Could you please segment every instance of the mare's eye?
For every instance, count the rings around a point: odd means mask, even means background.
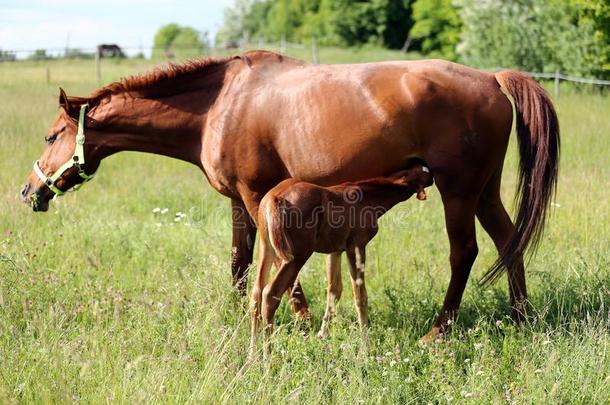
[[[57,134],[55,134],[53,135],[45,136],[45,142],[49,145],[53,144],[57,137]]]

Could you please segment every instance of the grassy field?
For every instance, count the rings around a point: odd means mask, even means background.
[[[400,205],[383,218],[380,233],[369,247],[367,278],[372,326],[370,352],[359,354],[360,339],[346,273],[344,277],[346,289],[329,340],[315,339],[324,307],[325,274],[322,256],[315,256],[301,274],[314,316],[312,329],[295,325],[285,301],[279,311],[272,365],[244,363],[249,335],[246,301],[232,298],[229,262],[230,234],[229,201],[212,191],[197,168],[165,158],[125,152],[104,161],[95,182],[52,203],[48,214],[34,214],[18,200],[18,192],[43,148],[43,137],[56,112],[58,85],[72,95],[85,95],[96,87],[93,61],[0,63],[0,326],[0,403],[42,402],[123,403],[264,403],[286,401],[301,403],[604,403],[610,402],[610,201],[610,97],[564,91],[556,102],[563,134],[559,188],[549,225],[539,252],[527,268],[530,296],[535,315],[530,325],[518,328],[510,321],[506,280],[487,290],[474,283],[496,256],[490,239],[478,228],[480,252],[463,303],[461,314],[448,341],[424,349],[417,342],[433,323],[448,282],[448,247],[439,195],[433,188],[426,203],[411,200]],[[134,60],[103,63],[104,82],[150,68],[150,61]],[[322,51],[322,62],[393,58],[397,54],[364,51]],[[516,153],[513,139],[506,166],[503,189],[505,201],[510,202],[515,188]],[[175,213],[184,212],[188,217],[176,223]],[[168,208],[167,214],[153,213],[155,208]],[[46,66],[50,69],[50,83],[46,79]]]

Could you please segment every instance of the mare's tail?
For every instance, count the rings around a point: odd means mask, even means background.
[[[556,113],[549,97],[543,87],[526,74],[514,71],[503,71],[495,74],[496,81],[513,97],[516,111],[516,125],[520,157],[518,191],[516,198],[518,211],[515,223],[516,232],[501,252],[500,257],[482,278],[481,283],[486,284],[494,282],[506,268],[511,268],[522,258],[525,251],[534,252],[539,244],[546,222],[547,213],[551,198],[556,190],[558,170],[560,142],[559,125]]]

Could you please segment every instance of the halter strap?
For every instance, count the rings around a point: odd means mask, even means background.
[[[71,159],[65,163],[51,176],[47,176],[40,167],[39,161],[34,162],[33,169],[42,182],[46,184],[58,197],[66,192],[59,189],[55,184],[57,181],[65,172],[74,167],[78,168],[78,174],[84,181],[80,184],[73,187],[74,190],[78,190],[82,185],[90,180],[94,177],[94,174],[88,175],[84,172],[85,156],[84,152],[85,136],[84,130],[85,128],[85,124],[86,110],[89,104],[82,104],[80,110],[78,124],[78,128],[75,140],[75,150]]]

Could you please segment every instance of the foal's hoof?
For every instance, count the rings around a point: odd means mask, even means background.
[[[324,330],[321,329],[317,334],[317,338],[321,340],[324,340],[328,338],[329,336],[328,331]]]
[[[444,336],[444,334],[441,329],[440,327],[434,327],[424,336],[420,339],[421,344],[426,345],[438,342],[442,340]]]

